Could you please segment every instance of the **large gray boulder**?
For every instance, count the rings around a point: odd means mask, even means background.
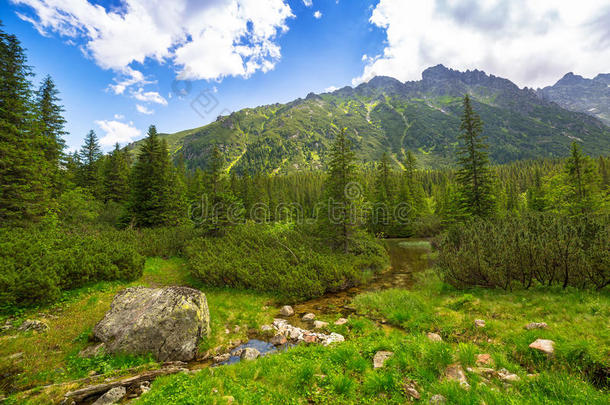
[[[148,288],[142,287],[133,287],[121,291],[114,297],[111,308],[93,330],[95,338],[105,343],[105,352],[110,353],[151,354],[159,361],[189,361],[195,357],[200,340],[209,335],[209,312],[205,295],[199,290],[185,287]]]

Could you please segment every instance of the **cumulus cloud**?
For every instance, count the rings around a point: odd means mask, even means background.
[[[334,86],[330,86],[324,89],[325,94],[326,93],[333,92],[339,89],[338,87]]]
[[[373,57],[363,57],[365,64],[363,74],[353,80],[354,85],[368,80],[376,75],[387,75],[403,80],[419,80],[424,68],[441,63],[460,70],[478,69],[513,80],[520,86],[539,87],[551,84],[568,72],[573,71],[590,77],[605,70],[610,64],[610,31],[607,16],[610,16],[610,8],[605,0],[582,0],[577,2],[562,0],[440,0],[422,1],[380,0],[371,13],[370,23],[384,30],[387,37],[387,44],[382,53]]]
[[[34,25],[38,31],[45,35],[54,32],[66,37],[83,40],[82,50],[102,68],[115,70],[125,76],[110,87],[113,92],[121,95],[129,85],[140,84],[145,80],[141,73],[129,66],[135,63],[145,63],[148,59],[172,64],[183,79],[220,79],[226,76],[247,76],[259,70],[267,71],[273,68],[280,57],[280,48],[275,41],[278,34],[287,30],[286,20],[294,16],[286,0],[172,0],[124,0],[121,5],[113,8],[104,7],[86,0],[10,0],[16,4],[28,6],[27,11],[19,11],[18,16]]]
[[[313,0],[303,0],[304,5],[307,7],[312,7],[313,3]]]
[[[140,113],[147,115],[151,115],[155,112],[152,110],[147,108],[147,107],[140,104],[136,104],[136,110]]]
[[[318,19],[322,18],[323,14],[318,10],[316,10],[313,15],[314,17],[314,18]]]
[[[125,118],[125,116],[121,114],[114,114],[114,118],[120,120],[121,120]]]
[[[167,100],[156,91],[150,91],[146,92],[140,87],[138,90],[131,93],[131,96],[137,100],[144,102],[150,102],[160,104],[166,106],[168,104]]]
[[[133,122],[125,123],[113,120],[97,120],[95,122],[105,134],[100,140],[100,144],[103,146],[111,146],[116,143],[125,144],[133,141],[137,138],[141,136],[141,131],[133,126]]]

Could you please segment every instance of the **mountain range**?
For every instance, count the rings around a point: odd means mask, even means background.
[[[241,173],[282,173],[299,170],[314,170],[324,167],[335,133],[345,126],[360,162],[364,164],[379,159],[384,152],[388,152],[396,166],[400,166],[406,149],[416,154],[422,167],[433,168],[449,166],[454,163],[464,93],[471,96],[474,108],[482,118],[492,163],[504,163],[521,159],[566,156],[573,141],[579,142],[587,154],[596,155],[610,151],[610,129],[608,121],[608,87],[599,85],[608,82],[610,75],[598,75],[594,80],[568,74],[553,86],[537,90],[519,87],[509,80],[477,70],[461,72],[438,65],[424,70],[421,80],[404,82],[390,77],[378,76],[355,87],[347,86],[329,93],[314,94],[283,104],[275,104],[243,109],[218,118],[209,125],[172,134],[163,134],[174,156],[182,154],[189,168],[205,167],[214,145],[218,145],[227,160],[226,168]],[[139,143],[127,146],[135,152]]]

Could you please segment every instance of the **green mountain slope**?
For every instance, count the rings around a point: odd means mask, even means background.
[[[472,96],[474,106],[484,121],[484,132],[488,139],[492,161],[502,163],[520,159],[547,156],[565,156],[574,140],[581,142],[585,151],[591,155],[610,151],[610,129],[597,119],[586,114],[565,110],[558,105],[544,100],[531,89],[520,89],[510,81],[477,71],[458,72],[441,65],[424,70],[420,81],[402,83],[390,77],[377,77],[354,88],[346,87],[331,93],[315,94],[287,103],[248,108],[235,112],[201,128],[165,135],[173,152],[182,153],[190,168],[205,167],[213,146],[217,143],[227,157],[227,167],[240,173],[269,172],[273,173],[322,168],[334,136],[341,127],[346,127],[361,162],[378,160],[386,150],[398,166],[406,149],[414,150],[425,167],[436,167],[452,165],[462,109],[461,100],[466,92]]]

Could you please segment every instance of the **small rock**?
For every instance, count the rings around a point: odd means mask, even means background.
[[[453,381],[457,381],[463,387],[467,389],[471,387],[470,386],[467,380],[463,369],[460,364],[454,364],[448,366],[445,371],[445,376],[448,380]]]
[[[256,349],[252,348],[246,348],[241,352],[240,357],[242,360],[254,360],[260,356],[260,352]]]
[[[287,340],[285,336],[281,334],[277,334],[271,339],[270,343],[271,343],[276,346],[280,346],[286,344],[287,342]]]
[[[218,355],[213,357],[213,362],[215,363],[219,363],[224,362],[229,360],[231,356],[229,353],[225,353],[225,354]]]
[[[525,329],[529,330],[536,329],[545,329],[548,327],[547,323],[543,322],[531,322],[525,326]]]
[[[28,332],[26,331],[31,331],[44,332],[49,329],[49,327],[45,322],[37,320],[25,320],[18,329],[19,331]]]
[[[99,344],[92,345],[85,348],[79,352],[79,357],[86,358],[90,358],[95,357],[102,354],[104,351],[105,344],[103,343],[97,343]]]
[[[325,322],[316,320],[315,322],[314,320],[314,329],[319,329],[324,328],[328,326],[328,322]]]
[[[96,370],[90,370],[88,374],[89,378],[90,377],[97,375],[97,374]]]
[[[147,393],[151,389],[150,387],[150,383],[149,381],[146,381],[142,382],[139,388],[140,393],[143,394]]]
[[[333,323],[336,325],[343,325],[347,323],[348,321],[348,319],[344,318],[339,318],[338,320]]]
[[[476,358],[476,363],[479,365],[489,365],[493,363],[493,359],[492,359],[490,354],[478,354]]]
[[[343,335],[336,333],[333,332],[323,340],[322,345],[327,346],[333,343],[341,342],[345,341],[345,339]]]
[[[234,402],[234,397],[229,395],[227,396],[223,396],[222,399],[228,404],[230,404]]]
[[[262,325],[261,328],[262,331],[268,331],[273,330],[273,326],[272,325],[264,324],[266,325]]]
[[[280,309],[280,315],[284,316],[289,317],[294,315],[294,311],[292,307],[288,305],[284,306]]]
[[[517,375],[513,373],[511,373],[507,370],[503,368],[503,369],[499,370],[497,374],[501,381],[509,383],[520,381],[520,377]]]
[[[429,403],[430,404],[438,405],[446,403],[446,398],[438,393],[430,398]]]
[[[373,360],[373,365],[374,369],[383,367],[386,360],[391,357],[395,353],[388,351],[379,351],[374,355]]]
[[[227,328],[225,328],[225,334],[230,334],[231,333],[229,329]]]
[[[477,319],[475,319],[474,323],[475,327],[479,328],[483,328],[487,325],[486,324],[485,320]]]
[[[303,321],[305,322],[312,321],[315,319],[315,314],[311,313],[306,313],[308,314],[303,315],[302,320]]]
[[[529,346],[530,348],[538,350],[548,355],[550,355],[554,353],[554,341],[545,339],[537,339],[537,340],[530,344]]]
[[[111,389],[108,391],[94,402],[93,405],[109,405],[114,404],[118,402],[126,395],[126,391],[125,387],[120,386]]]
[[[300,340],[303,338],[303,334],[301,330],[298,328],[292,328],[291,330],[290,328],[289,335],[290,339],[295,340]]]
[[[412,398],[418,401],[421,397],[420,393],[417,390],[414,384],[413,383],[409,383],[404,386],[404,390],[407,395]]]
[[[494,369],[486,367],[476,367],[474,368],[467,368],[467,371],[487,378],[491,378],[495,377],[497,373]]]
[[[428,339],[431,341],[436,342],[440,342],[442,341],[442,337],[438,334],[437,333],[429,332],[427,335]]]
[[[308,334],[309,335],[304,335],[304,341],[307,343],[316,343],[318,342],[318,338],[316,335],[312,335]]]

